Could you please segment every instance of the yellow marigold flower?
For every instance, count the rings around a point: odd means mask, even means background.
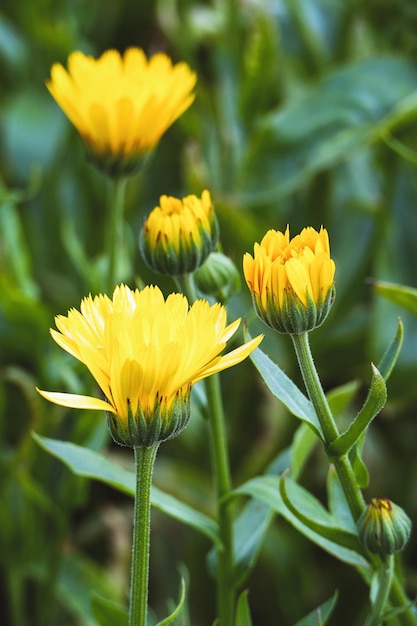
[[[86,365],[104,394],[105,400],[87,396],[37,390],[46,398],[57,404],[75,408],[103,410],[107,412],[110,430],[115,440],[123,445],[148,447],[177,435],[188,423],[190,408],[190,390],[196,382],[242,361],[255,349],[262,339],[261,335],[226,354],[220,355],[240,324],[240,318],[227,326],[225,308],[219,304],[210,305],[206,300],[198,300],[190,307],[184,295],[175,293],[165,298],[156,285],[133,291],[124,284],[116,287],[111,300],[107,295],[89,296],[82,300],[80,310],[71,309],[66,316],[58,315],[55,320],[58,330],[51,329],[52,336],[58,345]]]
[[[94,162],[111,175],[128,174],[137,169],[145,157],[156,145],[165,131],[194,101],[193,89],[196,82],[196,74],[184,63],[173,64],[167,55],[159,53],[148,59],[141,48],[128,48],[122,57],[117,50],[107,50],[97,60],[78,51],[72,53],[68,59],[68,71],[59,63],[52,65],[50,80],[45,83],[51,94],[80,134]]]
[[[144,221],[139,238],[139,247],[146,262],[151,268],[160,273],[172,275],[179,275],[192,272],[202,265],[208,256],[216,247],[219,236],[219,232],[217,220],[209,191],[204,190],[200,199],[194,195],[189,195],[181,199],[175,197],[163,195],[160,199],[160,205],[154,208]]]
[[[259,317],[272,328],[284,333],[299,334],[317,327],[323,323],[334,300],[334,285],[335,263],[331,258],[327,231],[322,227],[318,233],[313,227],[304,228],[301,233],[290,240],[289,226],[284,233],[272,229],[267,232],[260,244],[255,243],[253,258],[249,253],[245,253],[243,265],[245,278],[252,295],[254,306]]]

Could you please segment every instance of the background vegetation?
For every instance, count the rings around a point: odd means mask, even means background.
[[[242,255],[270,228],[284,229],[289,222],[293,235],[306,225],[327,227],[337,268],[335,305],[325,325],[311,335],[313,351],[326,390],[355,379],[360,385],[357,401],[359,407],[370,379],[369,361],[378,362],[402,315],[406,341],[388,387],[390,400],[372,428],[364,455],[372,476],[367,495],[390,497],[417,520],[417,384],[417,318],[373,293],[370,277],[417,287],[417,165],[392,148],[398,146],[411,157],[417,149],[417,4],[403,0],[240,0],[143,0],[134,3],[121,0],[3,0],[0,10],[0,520],[0,622],[12,626],[95,626],[88,599],[93,588],[117,600],[123,599],[129,576],[132,500],[106,487],[77,478],[33,442],[31,431],[106,451],[129,468],[132,455],[109,441],[103,417],[51,406],[35,394],[34,386],[79,392],[91,384],[87,372],[53,344],[48,333],[55,314],[64,313],[98,288],[109,197],[106,179],[86,162],[80,139],[43,86],[53,62],[63,62],[75,48],[98,55],[107,48],[143,47],[149,54],[164,49],[176,61],[185,60],[198,74],[197,98],[191,109],[165,135],[146,174],[129,181],[126,216],[134,275],[147,282],[162,281],[143,266],[135,245],[142,218],[158,203],[160,194],[184,195],[210,189],[220,223],[223,249],[241,268]],[[361,623],[368,591],[356,573],[309,543],[280,518],[273,519],[248,584],[254,625],[292,624],[339,589],[340,595],[333,622],[341,626]],[[226,373],[223,379],[234,481],[236,485],[265,469],[290,443],[298,423],[268,394],[250,361]],[[179,562],[191,576],[188,598],[192,626],[212,624],[214,592],[206,560],[209,543],[194,531],[155,510],[152,530],[151,605],[164,616],[166,598],[177,593]],[[160,449],[154,483],[210,515],[213,507],[205,424],[199,415],[196,389],[194,417],[185,433]],[[301,385],[288,337],[268,332],[262,348]],[[301,481],[321,497],[328,467],[320,450],[314,452]],[[265,329],[255,318],[245,286],[230,302],[230,317],[247,316],[252,334]],[[417,591],[416,538],[414,534],[404,557],[411,596]]]

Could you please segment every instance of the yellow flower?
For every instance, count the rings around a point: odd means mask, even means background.
[[[201,266],[211,252],[215,249],[219,235],[218,226],[209,191],[204,190],[200,199],[194,195],[189,195],[181,199],[164,195],[160,199],[160,205],[154,208],[144,221],[140,235],[139,243],[142,255],[149,266],[157,272],[172,275],[179,275],[192,272]]]
[[[331,257],[327,230],[321,228],[318,233],[313,227],[305,228],[300,234],[290,240],[289,226],[284,233],[273,230],[267,232],[260,244],[256,243],[254,247],[254,257],[246,252],[243,265],[245,278],[251,293],[257,314],[267,324],[280,332],[299,334],[319,326],[327,316],[334,299],[334,284],[335,264]]]
[[[141,48],[129,48],[122,57],[117,50],[107,50],[97,60],[78,51],[72,53],[68,59],[68,71],[59,63],[53,65],[50,80],[45,83],[51,94],[81,135],[93,160],[108,173],[115,175],[134,171],[146,155],[153,149],[169,126],[190,106],[194,99],[193,89],[196,82],[196,76],[184,62],[173,65],[169,57],[161,52],[148,59]]]
[[[219,304],[210,305],[206,300],[198,300],[190,308],[184,295],[174,293],[165,298],[156,285],[133,291],[125,285],[116,286],[112,299],[102,294],[93,298],[89,296],[82,300],[80,310],[71,309],[66,316],[58,315],[55,320],[58,331],[51,329],[52,336],[57,344],[87,366],[104,394],[105,400],[87,396],[37,390],[53,403],[75,408],[103,410],[108,413],[110,430],[115,440],[124,445],[149,447],[157,442],[172,438],[186,426],[189,418],[189,400],[191,388],[196,382],[242,361],[255,349],[262,339],[261,335],[226,354],[220,355],[237,329],[241,320],[227,325],[225,308]]]

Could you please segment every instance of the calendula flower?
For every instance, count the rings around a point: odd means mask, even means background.
[[[124,445],[150,447],[156,443],[173,437],[185,427],[189,419],[190,407],[189,401],[191,388],[198,381],[241,362],[255,349],[262,339],[261,335],[226,354],[221,354],[239,326],[240,320],[227,325],[225,308],[219,304],[210,305],[206,300],[198,300],[190,307],[184,295],[175,293],[165,298],[156,285],[133,291],[125,285],[119,285],[114,291],[112,300],[107,295],[89,296],[82,300],[80,310],[71,309],[66,316],[58,315],[55,320],[58,330],[50,330],[57,344],[87,366],[104,394],[105,399],[73,394],[39,391],[46,398],[54,403],[73,408],[103,410],[107,412],[110,430],[115,440]]]
[[[363,512],[358,522],[358,533],[365,547],[372,552],[382,555],[389,555],[402,550],[408,542],[411,531],[411,520],[402,508],[386,498],[373,498]]]
[[[299,334],[317,327],[322,324],[328,313],[334,298],[334,284],[335,264],[330,255],[328,232],[322,227],[318,233],[313,227],[305,228],[300,234],[290,240],[289,226],[284,233],[274,230],[269,230],[260,243],[255,244],[253,257],[246,252],[243,265],[245,278],[252,295],[254,306],[259,317],[272,328],[284,333]]]
[[[189,195],[181,199],[165,195],[161,196],[159,206],[155,207],[144,221],[141,231],[139,241],[140,250],[146,262],[151,268],[160,273],[172,275],[180,275],[195,271],[215,248],[219,237],[219,232],[217,220],[209,191],[204,190],[200,199],[194,195]]]
[[[59,63],[52,65],[50,80],[45,83],[51,94],[80,134],[94,162],[111,175],[127,174],[137,169],[171,124],[190,106],[194,99],[193,89],[196,82],[196,74],[184,63],[173,64],[167,54],[159,53],[148,59],[142,49],[129,47],[122,56],[117,50],[107,50],[97,60],[77,50],[68,57],[67,70]]]

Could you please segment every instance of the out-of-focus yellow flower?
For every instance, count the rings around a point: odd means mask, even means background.
[[[160,273],[172,275],[180,275],[195,271],[215,248],[219,237],[218,225],[209,191],[204,190],[201,199],[194,195],[189,195],[181,199],[164,195],[160,199],[160,205],[154,208],[144,221],[141,231],[139,241],[140,250],[146,262],[151,268]]]
[[[146,155],[154,148],[167,128],[190,106],[194,99],[193,89],[196,82],[196,74],[184,63],[173,64],[167,55],[159,53],[148,59],[140,48],[128,48],[122,57],[117,50],[107,50],[97,60],[78,51],[72,53],[68,59],[68,71],[59,63],[53,65],[50,80],[45,83],[51,94],[81,135],[89,153],[95,163],[111,175],[128,174],[138,168]]]
[[[252,295],[254,306],[259,317],[272,328],[284,333],[299,334],[317,327],[322,324],[328,313],[334,298],[334,284],[335,264],[330,255],[328,232],[322,227],[318,233],[313,227],[304,228],[301,233],[290,240],[289,226],[284,233],[272,229],[267,232],[260,244],[255,243],[253,258],[249,253],[245,253],[243,266],[245,278]]]
[[[124,445],[149,447],[160,441],[172,438],[187,426],[190,410],[189,398],[192,385],[198,381],[241,362],[255,349],[262,339],[261,335],[226,354],[220,355],[238,328],[241,319],[227,325],[225,308],[219,304],[210,305],[206,300],[198,300],[190,307],[184,295],[175,293],[165,298],[156,285],[133,291],[125,285],[116,286],[112,299],[105,295],[83,298],[80,310],[71,309],[66,316],[58,315],[55,320],[58,331],[51,329],[52,336],[57,344],[87,366],[104,394],[105,400],[94,397],[38,390],[45,398],[57,404],[74,408],[103,410],[107,412],[110,430],[115,440]]]

